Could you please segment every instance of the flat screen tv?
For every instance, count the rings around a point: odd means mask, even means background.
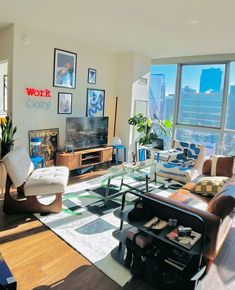
[[[79,149],[98,147],[102,145],[107,145],[108,139],[108,117],[72,117],[66,119],[66,144],[74,148],[74,150]]]

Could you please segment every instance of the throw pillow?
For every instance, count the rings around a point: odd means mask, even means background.
[[[225,184],[229,179],[228,177],[222,176],[210,176],[206,177],[202,177],[200,178],[192,189],[193,192],[208,196],[213,196],[220,192]]]
[[[209,159],[205,160],[203,165],[202,172],[203,175],[220,176],[224,176],[231,177],[233,174],[233,168],[234,160],[234,156],[228,157],[222,156],[218,156],[214,155]]]

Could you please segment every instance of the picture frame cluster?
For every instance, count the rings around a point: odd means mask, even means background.
[[[77,58],[77,54],[75,53],[60,49],[55,48],[54,51],[53,84],[54,87],[70,89],[76,89],[76,80]],[[87,88],[86,112],[86,116],[90,117],[95,116],[104,116],[105,94],[105,90],[98,89],[94,88]],[[72,93],[64,92],[58,92],[58,107],[57,114],[72,114]],[[87,79],[87,83],[89,84],[96,85],[97,73],[96,69],[92,68],[88,68]]]

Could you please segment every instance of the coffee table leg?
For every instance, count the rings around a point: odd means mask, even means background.
[[[123,183],[123,179],[124,179],[122,175],[122,177],[120,187],[120,192],[122,189]]]
[[[110,183],[111,179],[108,179],[107,188],[106,186],[105,198],[104,205],[106,208],[107,204],[108,198],[110,186]]]
[[[149,188],[148,187],[148,175],[146,175],[146,191],[147,193]]]

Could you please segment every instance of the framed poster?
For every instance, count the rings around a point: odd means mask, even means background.
[[[54,49],[54,60],[53,81],[53,86],[56,87],[71,88],[75,88],[76,86],[76,74],[77,58],[77,54],[63,50],[58,49]]]
[[[71,114],[72,112],[72,94],[70,93],[65,93],[59,92],[58,95],[58,114]]]
[[[96,70],[91,68],[89,68],[88,71],[88,77],[87,82],[91,84],[96,84]]]
[[[45,165],[48,166],[53,166],[55,163],[56,153],[58,149],[59,135],[59,130],[58,128],[54,128],[52,129],[32,130],[28,130],[29,142],[29,152],[31,157],[33,152],[33,147],[30,142],[31,138],[36,137],[37,137],[41,138],[41,145],[38,146],[38,155],[44,157]]]
[[[104,116],[104,112],[105,96],[105,90],[96,89],[92,89],[88,88],[87,91],[87,99],[86,112],[86,116],[89,117],[93,117],[91,116],[97,117]]]

